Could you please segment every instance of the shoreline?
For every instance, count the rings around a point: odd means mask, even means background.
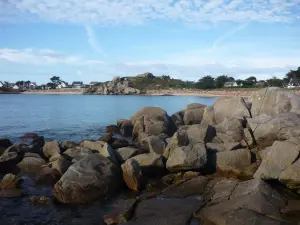
[[[255,89],[251,90],[196,90],[186,90],[177,89],[173,90],[146,90],[148,91],[144,94],[134,95],[132,96],[189,96],[210,97],[233,97],[231,96],[249,97],[253,92],[258,91]],[[84,95],[83,91],[82,89],[79,89],[75,90],[41,90],[29,91],[18,93],[19,94],[38,94],[63,95],[67,94],[70,95]],[[300,95],[300,90],[296,91],[290,90],[294,93]],[[9,93],[7,94],[11,94],[13,93]],[[89,95],[91,94],[87,94],[85,95]]]

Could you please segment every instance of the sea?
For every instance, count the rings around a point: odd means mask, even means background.
[[[210,97],[186,96],[109,96],[87,95],[65,95],[22,94],[10,95],[1,94],[0,97],[0,137],[5,137],[9,138],[14,142],[18,142],[20,137],[26,132],[34,132],[45,137],[48,140],[56,139],[60,141],[64,140],[75,141],[80,141],[84,139],[97,139],[105,133],[105,126],[116,123],[118,119],[129,119],[132,115],[143,107],[150,106],[161,107],[170,115],[185,108],[189,103],[199,103],[208,105],[212,105],[217,98]],[[52,225],[103,225],[102,221],[103,215],[111,209],[114,199],[109,200],[86,205],[63,205],[54,203],[48,204],[34,204],[29,200],[28,196],[47,196],[52,197],[52,187],[37,187],[34,182],[34,178],[27,174],[22,174],[23,181],[21,187],[27,196],[20,198],[16,198],[10,199],[0,198],[0,224],[6,225],[10,224],[15,225],[39,225],[43,224]]]

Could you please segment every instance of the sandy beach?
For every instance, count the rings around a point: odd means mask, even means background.
[[[58,95],[63,94],[67,94],[78,95],[82,94],[82,89],[68,89],[66,90],[58,89],[56,90],[34,90],[22,92],[22,94],[60,94]]]

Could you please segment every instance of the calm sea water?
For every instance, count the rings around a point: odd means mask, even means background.
[[[180,110],[185,108],[187,104],[194,103],[200,103],[208,105],[212,105],[217,98],[213,98],[192,96],[106,96],[84,95],[33,95],[0,95],[0,137],[8,137],[15,141],[26,132],[36,132],[48,139],[65,139],[75,141],[79,141],[87,138],[96,139],[105,132],[105,126],[116,123],[118,119],[128,119],[138,110],[146,106],[156,106],[165,109],[169,115]]]
[[[157,106],[163,108],[170,114],[185,108],[188,103],[200,103],[208,105],[212,105],[216,98],[208,98],[188,96],[94,96],[72,95],[0,95],[0,137],[8,137],[14,141],[18,141],[19,137],[26,132],[35,132],[49,139],[67,140],[78,141],[84,139],[95,139],[104,134],[105,126],[111,124],[115,124],[118,119],[125,118],[130,118],[133,113],[146,106]],[[60,225],[80,225],[84,224],[89,225],[102,225],[101,221],[105,212],[110,210],[112,199],[108,202],[97,202],[87,205],[80,205],[74,206],[54,204],[37,205],[30,202],[29,197],[25,197],[13,199],[0,199],[0,224],[27,225],[37,224]],[[24,181],[21,187],[28,196],[47,196],[52,197],[52,187],[36,187],[34,181],[34,176],[26,174],[21,176]]]

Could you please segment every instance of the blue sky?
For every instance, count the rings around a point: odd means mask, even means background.
[[[243,79],[253,75],[260,79],[267,79],[273,76],[284,77],[285,73],[300,66],[300,0],[138,0],[29,0],[1,0],[0,5],[0,80],[5,81],[29,80],[38,82],[39,84],[48,82],[51,76],[58,76],[67,81],[80,80],[85,82],[110,80],[115,76],[133,76],[140,73],[151,72],[157,75],[168,74],[173,77],[188,80],[197,80],[205,75],[217,76],[223,74],[227,74],[237,79]]]

